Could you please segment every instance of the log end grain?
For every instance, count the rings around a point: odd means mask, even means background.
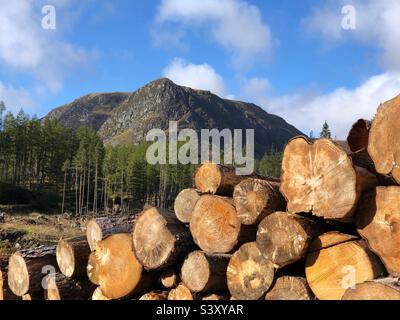
[[[21,254],[22,253],[17,252],[9,257],[8,272],[7,276],[8,282],[8,286],[12,292],[16,295],[21,297],[28,293],[30,282],[29,284],[30,279],[27,267],[24,259]]]
[[[180,192],[177,196],[174,203],[174,211],[177,217],[181,222],[185,223],[189,223],[191,218],[194,207],[200,197],[199,193],[194,189],[190,188],[189,189],[185,189]]]
[[[268,300],[313,300],[313,295],[307,283],[306,279],[301,277],[288,276],[284,276],[277,279],[274,285],[270,291],[266,295],[265,299]]]
[[[190,290],[183,284],[179,284],[178,286],[170,291],[168,295],[168,300],[194,300],[194,298]]]

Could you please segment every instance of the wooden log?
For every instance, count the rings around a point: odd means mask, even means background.
[[[132,240],[130,234],[114,234],[97,243],[96,249],[91,253],[87,270],[89,279],[95,279],[94,284],[98,284],[100,289],[103,294],[110,299],[119,299],[140,290],[146,290],[145,286],[140,286],[145,276],[142,267],[134,255],[132,248]]]
[[[365,195],[358,209],[357,218],[357,231],[367,242],[370,249],[380,257],[386,268],[391,275],[396,277],[400,276],[400,248],[399,244],[400,238],[400,187],[394,186],[390,187],[377,187],[375,191]]]
[[[374,162],[377,172],[386,175],[392,175],[395,180],[399,185],[400,182],[400,147],[398,141],[400,141],[400,132],[398,129],[400,126],[400,120],[399,116],[400,110],[400,95],[380,105],[375,117],[372,122],[369,132],[368,152]]]
[[[165,288],[170,289],[175,287],[179,284],[180,280],[180,279],[179,275],[177,271],[173,269],[169,269],[165,270],[161,273],[160,280],[161,283]]]
[[[230,293],[234,299],[241,300],[257,300],[263,297],[272,284],[274,277],[274,269],[273,264],[262,255],[255,242],[243,244],[238,251],[234,253],[228,265],[227,272],[227,282]]]
[[[229,300],[229,296],[225,294],[226,295],[221,294],[217,294],[214,293],[210,294],[202,295],[201,300],[210,301],[218,301]]]
[[[310,212],[317,216],[327,219],[334,219],[348,221],[352,219],[362,192],[374,188],[377,183],[376,177],[366,169],[354,166],[347,153],[331,140],[325,139],[318,140],[312,143],[303,137],[297,137],[290,141],[285,149],[282,164],[281,191],[288,201],[288,211],[293,213]]]
[[[112,234],[123,233],[131,233],[136,216],[135,214],[130,216],[106,217],[101,217],[89,220],[86,227],[86,233],[87,241],[91,250],[91,251],[95,250],[96,243],[102,240],[107,236]]]
[[[107,300],[112,300],[108,298],[102,293],[102,292],[100,287],[97,287],[94,291],[92,295],[92,300],[100,301]]]
[[[192,188],[188,188],[181,191],[177,196],[174,203],[174,211],[178,219],[183,223],[189,223],[192,215],[193,210],[197,201],[200,197],[199,192]]]
[[[143,295],[138,299],[141,300],[159,300],[157,301],[164,300],[168,300],[168,296],[169,292],[163,291],[154,291],[147,293]]]
[[[47,277],[47,286],[45,289],[45,294],[46,300],[89,300],[93,293],[94,287],[87,279],[72,279],[67,277],[61,273],[55,273],[57,274],[52,274]]]
[[[265,257],[273,263],[277,269],[304,259],[306,255],[309,246],[313,238],[321,233],[323,228],[314,221],[308,218],[295,214],[283,212],[276,212],[263,219],[258,228],[257,237],[256,241],[259,249]]]
[[[160,270],[167,269],[183,260],[186,255],[193,249],[194,245],[189,229],[177,219],[174,213],[164,209],[152,207],[146,210],[137,218],[134,229],[132,234],[134,251],[139,262],[148,270]]]
[[[191,292],[185,285],[181,283],[175,288],[170,291],[168,295],[168,300],[194,300],[194,298]]]
[[[363,241],[356,241],[348,240],[335,245],[325,247],[320,250],[310,251],[307,257],[306,264],[306,277],[309,285],[316,297],[320,300],[340,300],[347,289],[357,284],[365,281],[374,279],[385,274],[386,270],[378,258],[367,247]],[[317,249],[319,244],[333,242],[322,238],[329,238],[333,234],[329,233],[319,236],[314,242],[313,249]],[[335,234],[335,241],[339,238]]]
[[[26,294],[22,296],[22,300],[25,301],[31,301],[32,299],[31,295],[30,294]]]
[[[369,136],[369,131],[371,126],[371,122],[367,120],[363,119],[359,119],[358,121],[354,123],[350,131],[349,132],[347,139],[348,144],[352,152],[356,152],[364,150],[366,150],[368,146]]]
[[[230,199],[212,195],[203,195],[198,201],[195,207],[190,224],[190,230],[195,242],[203,251],[211,253],[230,253],[234,248],[243,243],[255,240],[256,230],[256,226],[245,226],[241,225],[239,218],[233,205]]]
[[[253,225],[257,224],[268,215],[274,212],[285,210],[286,206],[286,201],[279,190],[280,185],[278,182],[259,179],[250,178],[240,182],[240,183],[235,186],[233,194],[233,199],[237,214],[242,224],[247,225]]]
[[[342,298],[342,300],[400,300],[400,288],[399,279],[387,278],[375,280],[364,282],[365,283],[358,284],[353,288],[349,288],[345,293]]]
[[[44,291],[45,277],[51,272],[56,272],[58,269],[55,254],[55,248],[52,247],[51,250],[46,248],[41,248],[36,251],[32,250],[28,251],[23,254],[21,252],[17,252],[10,256],[9,261],[7,278],[8,282],[8,286],[13,293],[18,296],[21,297],[29,293],[32,298],[36,300],[39,299],[44,299]]]
[[[265,300],[313,300],[314,298],[312,292],[307,283],[306,279],[302,277],[287,276],[283,276],[278,278],[271,289],[266,294]]]
[[[69,239],[67,240],[61,239],[58,243],[56,251],[56,257],[59,268],[61,272],[67,277],[81,277],[86,275],[86,269],[88,262],[89,257],[91,250],[86,239],[78,238],[76,239]]]
[[[203,292],[208,292],[212,291],[215,292],[227,290],[226,273],[229,260],[231,256],[226,254],[210,254],[200,251],[194,251],[187,256],[182,266],[181,273],[182,281],[189,290],[196,293]]]

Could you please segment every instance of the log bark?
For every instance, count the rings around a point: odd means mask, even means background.
[[[195,207],[190,224],[190,230],[195,242],[203,251],[211,253],[229,253],[236,247],[241,244],[255,240],[256,230],[256,226],[242,226],[235,208],[232,203],[232,199],[211,195],[203,195],[198,201]]]
[[[103,240],[98,242],[95,250],[91,253],[87,270],[89,278],[93,283],[98,285],[102,293],[110,299],[118,299],[135,293],[135,291],[146,290],[148,286],[142,285],[143,279],[145,275],[142,267],[134,255],[132,248],[132,240],[130,234],[114,234]]]
[[[203,292],[217,292],[227,290],[226,273],[229,260],[231,256],[226,254],[210,254],[200,251],[194,251],[187,256],[182,266],[181,273],[182,281],[189,290],[196,293]]]
[[[316,140],[313,144],[303,137],[297,137],[290,141],[285,149],[282,164],[281,191],[288,202],[288,211],[293,213],[310,212],[317,216],[327,219],[350,221],[353,216],[362,192],[374,188],[377,183],[376,177],[367,170],[353,165],[351,159],[345,151],[332,141],[327,139]]]
[[[400,248],[399,244],[400,238],[400,187],[394,186],[390,187],[377,187],[375,191],[365,195],[358,210],[357,217],[357,231],[367,242],[370,249],[380,257],[386,268],[391,275],[396,277],[400,276]]]
[[[179,284],[178,286],[170,291],[168,295],[168,300],[194,300],[194,298],[190,290],[183,284]]]
[[[8,286],[13,293],[18,296],[21,297],[28,294],[35,300],[39,299],[40,300],[44,299],[44,290],[43,290],[45,278],[50,272],[58,271],[58,268],[55,255],[55,247],[49,248],[40,248],[36,250],[28,250],[23,253],[17,252],[10,256],[8,267],[8,275],[7,273]]]
[[[320,300],[340,300],[348,288],[362,282],[374,279],[385,274],[386,270],[380,261],[378,257],[371,252],[363,241],[353,241],[349,240],[335,245],[325,247],[320,250],[313,251],[308,254],[306,262],[306,277],[309,285],[316,297]],[[313,248],[316,249],[320,243],[328,243],[330,240],[319,239],[326,237],[330,238],[331,234],[325,234],[316,239]]]
[[[190,189],[185,189],[180,192],[177,196],[174,203],[174,211],[178,219],[183,223],[190,223],[190,221],[195,205],[200,197],[199,192],[192,188],[188,188]]]
[[[165,291],[154,291],[147,293],[143,295],[138,299],[141,300],[159,300],[157,301],[164,300],[168,300],[168,295],[169,293]]]
[[[400,185],[400,146],[398,142],[400,139],[400,131],[398,130],[400,126],[400,120],[399,116],[400,110],[400,95],[380,106],[374,119],[373,119],[369,133],[368,152],[374,162],[377,172],[386,175],[392,175],[396,182]]]
[[[283,276],[278,278],[270,291],[266,295],[265,300],[313,300],[314,298],[312,292],[307,283],[306,279],[302,277],[287,276]]]
[[[72,279],[67,277],[61,273],[55,273],[57,274],[52,274],[47,277],[47,288],[45,288],[45,294],[46,300],[89,300],[92,295],[94,289],[94,285],[90,283],[87,279]]]
[[[259,179],[250,178],[240,182],[240,183],[235,186],[233,194],[233,199],[236,210],[242,224],[247,225],[255,225],[268,215],[274,212],[285,210],[286,206],[286,201],[279,190],[280,185],[278,182]]]
[[[175,287],[179,284],[180,280],[180,279],[179,275],[177,271],[173,269],[169,269],[163,271],[160,277],[160,281],[163,286],[168,289],[174,288]]]
[[[259,249],[265,257],[273,263],[277,269],[304,259],[312,239],[323,231],[323,228],[314,221],[305,217],[299,215],[283,212],[275,212],[264,219],[260,224],[258,228],[257,237],[256,241]]]
[[[88,262],[89,257],[91,250],[88,243],[86,239],[79,238],[75,239],[69,239],[67,240],[61,239],[58,243],[56,251],[56,257],[59,268],[61,272],[67,277],[81,277],[86,275],[86,269]]]
[[[369,131],[371,126],[371,122],[367,120],[363,119],[359,119],[358,121],[354,123],[348,135],[347,140],[349,146],[351,151],[353,152],[357,152],[361,151],[366,150],[368,146],[369,136]]]
[[[235,252],[230,260],[227,270],[227,282],[229,290],[233,298],[239,300],[257,300],[263,297],[272,284],[274,277],[274,269],[273,264],[262,255],[255,242],[254,242],[244,244],[237,252]]]
[[[353,288],[349,288],[345,293],[342,298],[342,300],[400,300],[400,288],[399,279],[387,278],[372,281],[368,281],[357,285]]]
[[[187,254],[193,249],[194,245],[189,229],[176,218],[175,214],[165,209],[152,207],[146,210],[137,218],[134,229],[132,234],[134,251],[139,262],[148,270],[161,270],[166,269],[182,261]]]
[[[136,215],[132,215],[130,216],[106,217],[102,217],[89,220],[86,227],[87,227],[86,232],[87,241],[91,250],[91,251],[95,250],[96,242],[103,240],[107,236],[112,234],[123,233],[131,233],[136,217]]]
[[[108,300],[112,300],[108,298],[102,293],[102,292],[100,287],[97,287],[94,291],[92,295],[92,300],[101,301]]]

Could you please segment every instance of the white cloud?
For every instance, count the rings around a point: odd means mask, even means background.
[[[339,43],[346,40],[351,40],[377,47],[382,50],[381,57],[381,61],[387,70],[400,70],[400,61],[399,57],[400,47],[400,29],[398,24],[398,20],[400,16],[400,2],[391,0],[354,0],[350,2],[356,10],[356,30],[344,30],[341,26],[343,16],[341,12],[342,6],[349,4],[349,0],[339,0],[337,1],[330,1],[324,6],[319,8],[315,8],[312,14],[304,20],[304,24],[310,32],[321,35],[326,44],[332,44]]]
[[[9,111],[15,113],[19,111],[22,107],[26,111],[31,112],[35,106],[35,104],[31,97],[30,93],[26,90],[21,88],[15,88],[10,85],[4,85],[0,80],[0,101],[4,101],[8,112]]]
[[[201,64],[197,65],[186,61],[180,58],[174,58],[171,62],[163,71],[163,76],[167,77],[176,83],[180,85],[187,86],[196,89],[208,90],[220,96],[225,96],[225,84],[223,79],[210,65],[206,64]]]
[[[270,83],[268,79],[264,78],[258,78],[243,78],[241,82],[242,82],[241,95],[245,98],[258,104],[261,106],[267,104],[269,99]]]
[[[171,39],[171,35],[175,35],[175,41],[181,41],[184,36],[183,30],[190,28],[205,28],[210,31],[211,35],[216,42],[227,50],[231,55],[233,64],[237,67],[243,68],[253,65],[256,60],[264,60],[270,55],[273,44],[272,34],[268,25],[263,22],[261,14],[257,7],[241,0],[162,0],[157,13],[155,20],[156,29],[152,32],[157,42],[167,39]],[[168,28],[171,23],[179,28],[173,32]]]

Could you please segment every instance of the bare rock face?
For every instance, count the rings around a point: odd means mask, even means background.
[[[168,79],[162,78],[148,84],[131,94],[121,93],[98,94],[85,96],[67,105],[50,112],[49,117],[58,119],[68,127],[75,129],[81,125],[86,124],[98,130],[104,141],[115,145],[123,143],[144,141],[147,132],[156,127],[167,131],[170,121],[177,121],[179,129],[190,128],[197,130],[214,128],[221,130],[226,128],[233,129],[255,129],[255,153],[259,156],[273,147],[278,150],[282,149],[289,139],[302,133],[283,119],[279,117],[268,113],[259,107],[253,104],[223,99],[207,91],[197,90],[177,85]]]

